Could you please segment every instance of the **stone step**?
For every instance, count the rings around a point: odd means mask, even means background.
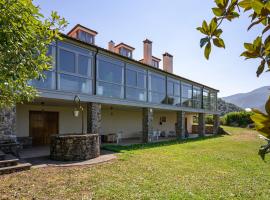
[[[8,155],[7,155],[5,159],[6,160],[0,160],[0,168],[11,166],[14,166],[18,164],[19,159],[15,158],[14,156]]]
[[[0,175],[13,173],[14,172],[18,172],[28,170],[30,169],[32,165],[29,163],[20,163],[14,166],[12,166],[0,168]]]
[[[0,161],[5,159],[6,154],[0,150]]]

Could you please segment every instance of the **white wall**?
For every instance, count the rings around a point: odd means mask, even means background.
[[[133,137],[137,137],[141,134],[142,128],[142,109],[138,108],[137,110],[133,110],[106,109],[102,109],[101,126],[101,130],[102,134],[105,134],[116,133],[122,130],[124,138]]]
[[[81,121],[81,116],[77,118],[73,116],[73,107],[71,106],[50,106],[30,105],[17,105],[16,110],[17,114],[16,116],[17,124],[16,128],[17,136],[20,137],[25,137],[29,136],[29,111],[41,111],[42,109],[45,111],[50,111],[59,112],[59,132],[60,134],[71,133],[80,133],[82,128]],[[84,129],[87,130],[87,125],[86,127],[87,118],[86,113],[85,111],[84,119],[85,125]]]
[[[59,112],[59,134],[72,133],[81,133],[81,117],[77,118],[73,116],[73,106],[51,106],[29,105],[17,105],[17,113],[16,117],[17,123],[16,132],[17,130],[17,136],[21,137],[25,137],[29,136],[29,111],[41,111],[42,109],[45,111],[52,111]],[[140,135],[142,131],[142,109],[123,110],[115,109],[111,110],[107,108],[102,110],[101,123],[101,134],[117,133],[118,131],[122,131],[125,138],[132,137],[136,137]],[[166,131],[166,132],[175,130],[176,116],[176,112],[158,111],[154,110],[154,130]],[[192,128],[193,114],[186,114],[188,122],[188,130],[190,134],[192,132]],[[85,112],[84,117],[85,133],[87,129],[87,121],[86,108],[84,108]],[[166,117],[166,121],[160,125],[160,117],[164,117],[162,116]]]
[[[167,132],[171,131],[175,131],[176,116],[176,112],[157,111],[156,111],[154,109],[154,122],[153,126],[154,130],[158,130]],[[166,122],[163,122],[161,125],[160,122],[160,118],[162,117],[166,117]]]
[[[187,119],[187,127],[188,133],[192,133],[192,129],[193,119],[194,114],[186,114],[185,116]]]

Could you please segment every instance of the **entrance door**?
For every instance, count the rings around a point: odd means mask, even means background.
[[[30,111],[29,114],[29,129],[30,135],[32,138],[33,146],[42,145],[46,145],[50,144],[50,136],[59,133],[58,126],[59,128],[58,116],[59,116],[58,112],[54,112],[36,111]]]

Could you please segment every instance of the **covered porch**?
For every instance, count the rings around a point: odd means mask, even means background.
[[[99,134],[101,144],[116,144],[125,145],[152,142],[157,142],[177,139],[193,138],[201,136],[207,136],[205,130],[205,114],[192,112],[187,112],[175,110],[139,107],[123,105],[94,103],[90,103],[82,102],[81,105],[84,110],[80,112],[78,117],[73,116],[74,105],[73,101],[40,98],[32,103],[16,105],[16,124],[17,128],[16,135],[19,142],[26,146],[45,146],[50,144],[50,136],[54,134],[93,133]],[[199,129],[194,133],[194,116],[198,116],[199,122]]]

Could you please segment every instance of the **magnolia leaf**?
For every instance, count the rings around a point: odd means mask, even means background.
[[[253,109],[254,114],[250,116],[253,121],[255,124],[256,130],[263,135],[269,139],[270,139],[270,117],[267,115],[256,109]]]
[[[213,36],[220,37],[220,36],[223,32],[222,29],[216,29],[214,33],[213,32]]]
[[[210,33],[213,34],[217,28],[217,19],[215,18],[213,18],[210,23],[209,25],[210,29]]]
[[[209,56],[211,52],[211,42],[209,41],[206,46],[204,51],[204,55],[207,60],[209,59]]]
[[[200,41],[200,46],[201,48],[205,46],[205,44],[209,42],[210,40],[210,38],[208,37],[204,38],[203,37]]]
[[[270,1],[269,1],[265,4],[265,8],[269,11],[270,11]]]
[[[213,41],[214,45],[220,48],[225,48],[225,44],[223,40],[224,39],[218,38],[217,38],[213,39]]]
[[[202,24],[202,28],[204,32],[208,33],[209,31],[209,29],[206,21],[204,20]]]
[[[270,30],[270,25],[269,25],[262,31],[262,35],[263,34]]]
[[[258,68],[256,73],[257,75],[258,78],[263,72],[265,68],[265,60],[262,60],[262,61]]]
[[[212,10],[215,16],[219,17],[222,16],[224,11],[222,10],[224,9],[218,8],[212,8]]]
[[[244,47],[250,52],[256,51],[255,50],[253,44],[248,43],[244,43]]]
[[[255,0],[251,1],[251,6],[253,9],[257,14],[261,14],[262,9],[264,8],[264,4],[259,0]]]

